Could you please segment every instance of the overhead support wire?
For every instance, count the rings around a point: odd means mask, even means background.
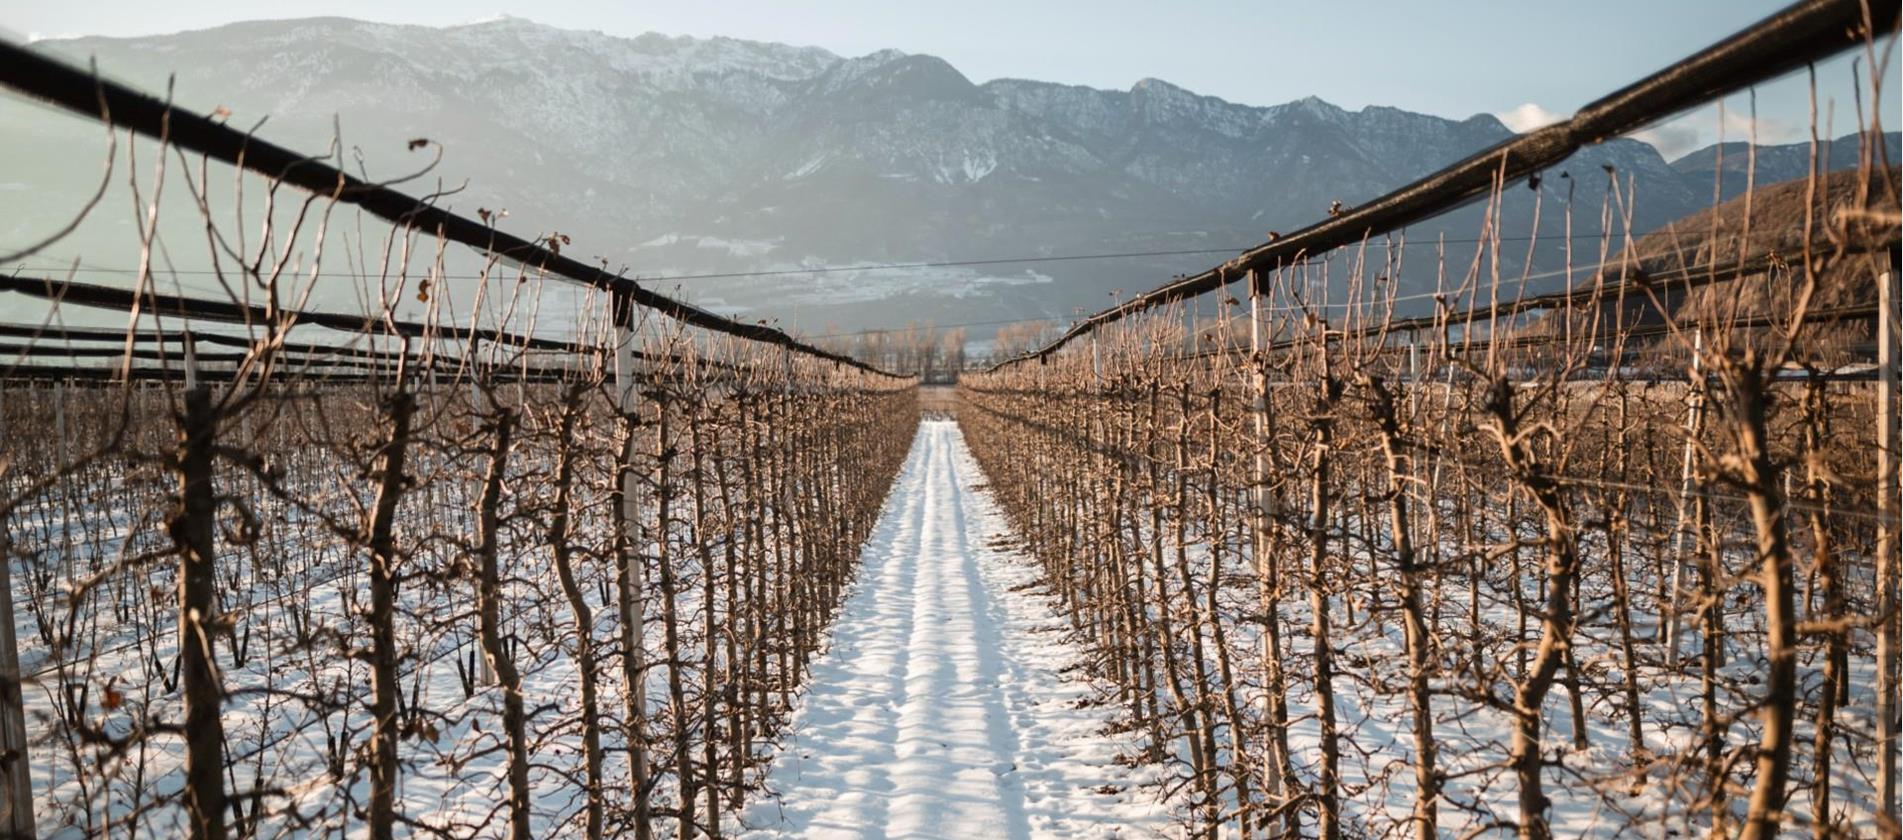
[[[1265,242],[1216,267],[1174,281],[1078,321],[1051,343],[994,365],[993,370],[1050,355],[1073,340],[1126,317],[1204,294],[1246,277],[1250,271],[1261,273],[1456,209],[1489,192],[1499,183],[1519,180],[1563,161],[1582,147],[1623,136],[1665,116],[1684,111],[1895,30],[1900,12],[1897,3],[1854,0],[1802,0],[1672,65],[1580,108],[1571,118],[1499,143],[1423,178],[1317,224]]]

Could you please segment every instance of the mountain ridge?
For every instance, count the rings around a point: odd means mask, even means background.
[[[943,58],[889,49],[847,58],[822,49],[739,39],[645,34],[629,38],[508,18],[439,28],[330,17],[246,22],[161,36],[39,41],[32,47],[79,61],[95,54],[104,73],[153,91],[175,72],[180,106],[204,112],[225,106],[241,126],[268,114],[261,136],[294,148],[321,151],[344,125],[345,146],[377,174],[412,170],[407,140],[426,136],[444,145],[443,183],[469,183],[452,203],[512,209],[510,224],[568,233],[593,256],[648,276],[874,263],[1235,247],[1322,219],[1333,204],[1363,202],[1514,135],[1496,116],[1482,113],[1457,120],[1374,104],[1350,111],[1311,96],[1268,107],[1236,103],[1146,76],[1121,90],[1004,77],[977,84]],[[1071,265],[697,284],[690,293],[729,308],[808,306],[822,323],[862,326],[901,323],[929,310],[943,323],[1034,312],[1057,318],[1105,304],[1110,291],[1146,288],[1215,260],[1182,256]],[[1681,171],[1641,140],[1619,139],[1585,149],[1536,191],[1544,203],[1571,201],[1596,223],[1611,169],[1643,190],[1633,226],[1644,231],[1710,203],[1712,178],[1692,165]],[[22,153],[66,172],[70,192],[97,166],[50,139]],[[1533,190],[1506,193],[1503,233],[1529,233]],[[1415,228],[1419,236],[1478,231],[1483,211],[1471,208]],[[1550,210],[1540,230],[1561,229]]]

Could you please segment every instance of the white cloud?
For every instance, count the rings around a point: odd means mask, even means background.
[[[1728,109],[1720,120],[1716,106],[1706,106],[1684,116],[1632,132],[1629,137],[1653,144],[1668,161],[1717,142],[1722,138],[1726,142],[1755,142],[1761,145],[1773,145],[1800,142],[1808,137],[1803,127],[1793,121],[1768,117],[1754,119],[1744,112]]]
[[[1776,144],[1797,142],[1806,136],[1803,130],[1792,121],[1767,117],[1751,118],[1748,114],[1727,110],[1723,122],[1723,135],[1727,141],[1739,140],[1748,141],[1754,139],[1759,144]]]
[[[1695,127],[1677,121],[1657,125],[1634,132],[1629,137],[1654,145],[1665,160],[1672,161],[1704,145],[1701,141],[1701,132]]]
[[[1496,115],[1508,128],[1517,133],[1525,133],[1566,119],[1569,115],[1551,111],[1536,103],[1528,102]]]

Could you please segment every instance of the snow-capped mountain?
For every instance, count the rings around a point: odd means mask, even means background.
[[[200,113],[227,107],[231,121],[278,143],[318,153],[337,141],[375,177],[393,177],[419,167],[405,141],[423,136],[443,144],[445,160],[424,185],[468,186],[447,200],[462,209],[509,208],[512,230],[567,232],[579,250],[647,276],[863,263],[1242,247],[1317,220],[1338,200],[1351,206],[1512,135],[1490,114],[1455,120],[1383,107],[1349,111],[1314,98],[1261,108],[1202,96],[1154,78],[1114,91],[1007,78],[977,85],[941,59],[889,50],[848,58],[815,48],[735,40],[567,31],[510,18],[443,29],[324,18],[240,23],[209,30],[131,39],[87,38],[40,42],[34,47],[79,61],[95,58],[105,74],[156,92],[175,74],[174,101]],[[732,311],[811,305],[806,325],[864,326],[930,319],[942,324],[1098,308],[1112,289],[1135,291],[1220,260],[1214,254],[702,283],[689,290]],[[1644,230],[1710,203],[1709,165],[1700,183],[1696,152],[1675,168],[1646,143],[1619,139],[1585,151],[1565,167],[1572,178],[1543,181],[1544,221],[1554,231],[1567,195],[1596,225],[1608,168],[1639,186],[1635,225]],[[97,150],[72,142],[97,130],[14,103],[0,103],[8,127],[0,142],[22,169],[0,180],[80,196],[96,182]],[[1511,189],[1504,228],[1523,232],[1530,225],[1531,191]],[[1476,208],[1419,229],[1471,237],[1482,219]]]

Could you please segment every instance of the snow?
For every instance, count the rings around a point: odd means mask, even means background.
[[[698,248],[725,252],[735,256],[760,256],[774,251],[779,245],[779,240],[745,239],[729,239],[711,236],[701,236],[696,244]]]
[[[717,251],[740,257],[761,256],[770,253],[779,247],[783,239],[732,239],[717,236],[667,233],[640,243],[629,250],[661,248],[689,242],[699,249]]]
[[[828,153],[821,153],[796,168],[783,177],[787,180],[794,180],[808,176],[818,171],[832,159],[832,155]]]
[[[994,151],[986,149],[974,152],[969,150],[964,151],[962,160],[948,166],[941,165],[936,179],[943,183],[972,183],[982,179],[998,168],[998,156]]]
[[[1123,767],[1118,757],[1138,752],[1122,735],[1107,734],[1111,709],[1098,686],[1071,677],[1081,654],[1037,587],[1033,561],[1010,548],[1009,528],[955,422],[926,419],[864,555],[858,581],[838,620],[828,651],[818,660],[762,794],[742,817],[754,837],[910,837],[960,835],[1004,838],[1153,836],[1168,833],[1177,823],[1154,791],[1155,767]]]
[[[820,93],[831,94],[845,90],[870,74],[892,63],[906,58],[909,54],[896,49],[882,49],[857,58],[839,60],[825,70],[824,76],[820,78],[818,88]]]

